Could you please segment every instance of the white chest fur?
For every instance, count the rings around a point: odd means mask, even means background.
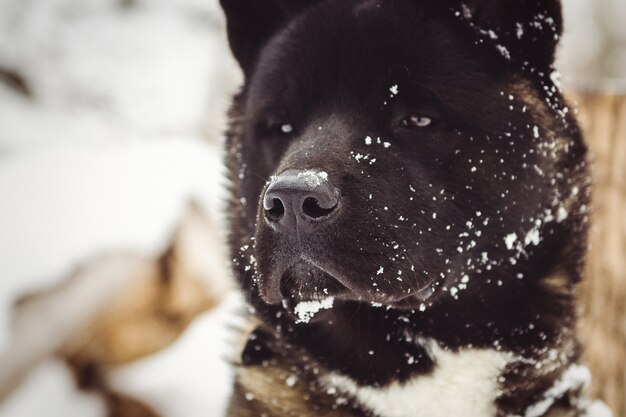
[[[383,388],[361,387],[349,378],[338,374],[327,375],[323,382],[331,389],[351,395],[365,408],[372,411],[379,417],[453,417],[461,416],[484,417],[492,417],[495,413],[495,401],[500,393],[498,378],[511,357],[505,353],[492,350],[483,350],[469,349],[453,352],[444,350],[434,343],[428,343],[429,351],[437,366],[432,374],[415,377],[403,384],[395,383]]]

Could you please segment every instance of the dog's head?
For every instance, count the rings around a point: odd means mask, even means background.
[[[250,288],[253,304],[272,305],[292,311],[299,302],[333,297],[337,302],[359,302],[403,308],[424,308],[442,298],[455,296],[473,280],[487,279],[493,269],[518,278],[556,252],[566,223],[579,216],[567,207],[567,198],[580,190],[584,150],[578,132],[554,84],[552,67],[554,49],[561,30],[559,1],[456,1],[434,2],[423,0],[221,0],[226,13],[231,47],[244,72],[245,84],[235,103],[228,147],[233,194],[232,211],[234,257],[244,286]]]

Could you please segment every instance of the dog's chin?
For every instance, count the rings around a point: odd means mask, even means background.
[[[331,297],[339,299],[356,299],[357,295],[348,288],[336,277],[307,261],[299,261],[283,272],[279,282],[279,290],[283,304],[286,302],[292,302],[296,303],[310,301],[316,301],[322,299]]]
[[[296,307],[301,303],[316,302],[332,299],[337,302],[344,302],[363,303],[377,307],[389,307],[397,309],[416,309],[433,298],[436,292],[431,282],[409,293],[391,294],[386,294],[376,291],[369,291],[361,289],[353,285],[344,277],[321,268],[308,260],[299,260],[278,275],[261,283],[260,295],[264,302],[274,305],[281,304],[287,312],[294,316]]]

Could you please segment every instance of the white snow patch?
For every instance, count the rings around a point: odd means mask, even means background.
[[[297,323],[307,323],[314,317],[316,313],[323,309],[331,309],[334,304],[334,297],[330,297],[320,300],[306,301],[298,303],[295,308],[294,311],[298,317]]]
[[[516,233],[511,233],[506,236],[505,236],[504,240],[507,248],[510,250],[511,250],[514,248],[514,244],[518,237]]]
[[[308,170],[303,171],[297,174],[298,179],[302,179],[310,186],[314,187],[320,185],[328,179],[328,173],[324,171]]]

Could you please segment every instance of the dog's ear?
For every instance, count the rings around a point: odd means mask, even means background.
[[[225,13],[227,24],[227,29],[230,46],[233,54],[247,77],[253,68],[260,50],[272,35],[289,21],[292,17],[317,0],[219,0]]]
[[[512,60],[528,68],[547,69],[553,64],[555,49],[562,32],[562,23],[561,4],[560,0],[452,0],[457,14],[469,22],[472,26],[497,47],[505,58]]]

